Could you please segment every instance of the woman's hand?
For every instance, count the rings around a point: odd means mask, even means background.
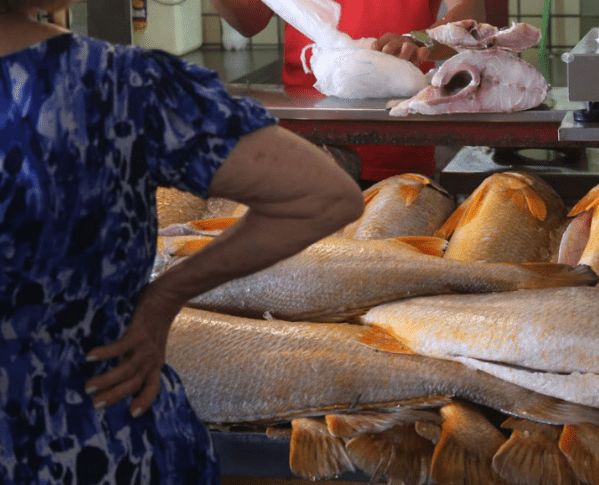
[[[160,289],[156,281],[145,288],[141,294],[132,320],[126,334],[115,343],[92,349],[88,354],[88,361],[101,361],[118,358],[118,364],[108,372],[90,379],[86,385],[86,393],[93,395],[94,406],[99,409],[116,403],[130,396],[135,396],[129,409],[133,417],[138,417],[149,409],[160,390],[160,372],[165,360],[167,338],[171,324],[181,307],[180,303],[175,303],[168,293]]]
[[[374,41],[371,48],[397,57],[404,60],[411,62],[417,66],[426,61],[429,56],[429,49],[424,46],[418,46],[412,38],[398,34],[392,33],[386,33],[378,39]]]

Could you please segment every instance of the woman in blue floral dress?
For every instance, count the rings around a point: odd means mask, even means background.
[[[213,72],[188,65],[164,53],[111,45],[35,22],[36,8],[65,8],[69,1],[0,0],[0,483],[81,484],[129,483],[149,484],[218,483],[218,467],[208,435],[192,411],[176,373],[163,362],[169,326],[186,299],[231,279],[260,269],[294,253],[359,216],[362,204],[359,190],[347,175],[317,148],[274,125],[275,120],[253,100],[229,97]],[[244,219],[205,249],[148,285],[156,244],[155,190],[158,185],[171,186],[205,197],[211,195],[231,198],[251,207]]]

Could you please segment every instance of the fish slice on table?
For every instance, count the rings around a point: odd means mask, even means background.
[[[401,174],[381,181],[364,191],[365,207],[363,215],[356,221],[350,224],[340,231],[340,236],[358,239],[381,239],[399,236],[432,236],[450,214],[454,207],[453,197],[440,186],[427,177],[419,174]]]
[[[425,31],[432,40],[458,50],[469,49],[484,49],[495,47],[516,52],[521,52],[538,44],[541,38],[541,33],[539,29],[527,23],[514,23],[508,28],[501,29],[486,23],[480,23],[471,19],[447,23]]]
[[[595,272],[599,272],[599,185],[589,191],[572,209],[568,215],[573,218],[563,236],[561,242],[558,261],[568,264],[575,264],[579,263],[591,266]]]
[[[355,414],[363,411],[400,410],[409,407],[437,406],[448,398],[459,398],[489,407],[511,415],[552,424],[589,422],[599,424],[599,410],[568,403],[530,391],[454,362],[415,355],[396,355],[376,351],[362,344],[358,339],[364,330],[360,325],[262,321],[216,314],[192,309],[184,309],[174,322],[168,343],[167,362],[175,368],[183,381],[191,404],[200,419],[208,423],[240,423],[289,421],[293,418],[322,416],[343,413]]]
[[[429,254],[442,254],[446,242],[440,238],[415,237],[366,241],[335,237],[330,237],[317,242],[298,254],[254,274],[231,281],[191,299],[188,305],[213,311],[259,318],[265,316],[290,320],[327,321],[347,321],[379,304],[417,295],[449,293],[509,291],[524,288],[589,285],[596,284],[597,278],[589,268],[544,263],[536,264],[510,264],[454,261]],[[165,269],[167,265],[153,271],[155,276]],[[171,260],[172,265],[182,259],[176,257]]]
[[[529,173],[513,172],[495,173],[486,178],[472,194],[462,203],[445,223],[436,233],[438,237],[449,239],[449,244],[445,254],[446,258],[465,261],[518,262],[550,261],[557,252],[566,217],[566,210],[563,202],[557,193],[542,179]]]
[[[540,105],[546,98],[549,86],[542,74],[534,67],[511,52],[498,49],[486,49],[481,51],[465,50],[446,60],[433,76],[430,85],[425,88],[413,97],[406,100],[395,100],[388,103],[390,116],[406,116],[410,114],[436,115],[441,114],[464,113],[515,112],[533,108]]]

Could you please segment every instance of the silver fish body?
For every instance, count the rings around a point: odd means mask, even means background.
[[[491,292],[530,288],[596,284],[597,278],[589,269],[552,265],[535,266],[454,261],[422,254],[407,244],[394,240],[372,240],[364,241],[341,238],[328,238],[310,246],[300,253],[257,273],[229,282],[190,300],[190,306],[223,313],[255,317],[266,315],[287,320],[345,321],[378,304],[412,296],[459,292]]]
[[[566,403],[532,392],[453,362],[411,355],[396,355],[376,351],[357,341],[364,329],[359,325],[296,323],[277,321],[261,321],[215,314],[191,309],[184,309],[174,322],[168,345],[167,362],[177,370],[186,387],[189,399],[199,418],[210,423],[272,422],[307,416],[319,416],[337,412],[389,408],[408,400],[439,396],[455,397],[491,407],[509,414],[549,423],[578,422],[599,422],[599,411]]]

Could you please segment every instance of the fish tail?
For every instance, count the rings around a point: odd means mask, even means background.
[[[289,466],[293,473],[301,477],[312,481],[322,479],[332,478],[347,472],[353,472],[355,469],[345,449],[343,441],[330,435],[323,421],[307,418],[292,420],[292,430],[290,444]]]
[[[552,440],[542,432],[514,429],[510,437],[499,449],[493,458],[493,468],[504,480],[517,485],[575,485],[577,481],[572,470],[565,458],[560,452],[557,445],[557,432]],[[549,425],[533,424],[538,427],[549,427]]]
[[[521,282],[518,288],[543,288],[573,286],[593,286],[597,284],[598,278],[590,266],[584,265],[578,265],[574,267],[565,264],[543,263],[523,263],[519,266],[526,268],[530,273],[530,277]]]
[[[347,446],[348,454],[356,466],[371,476],[371,483],[379,483],[382,477],[386,477],[389,483],[399,483],[422,484],[429,483],[430,467],[433,449],[433,445],[415,432],[413,425],[399,425],[388,431],[381,433],[361,435],[348,441]]]
[[[599,427],[586,424],[581,425],[565,425],[559,440],[559,448],[566,457],[578,479],[583,482],[592,485],[599,485]],[[589,444],[581,437],[581,433],[587,434],[591,437]]]

